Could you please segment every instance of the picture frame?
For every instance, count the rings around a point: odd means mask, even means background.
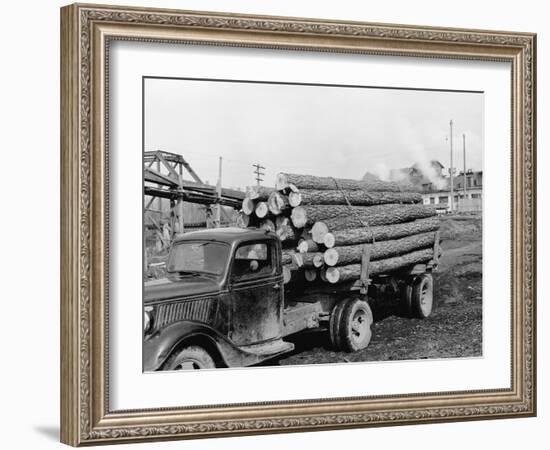
[[[287,432],[534,416],[536,412],[536,36],[530,33],[442,28],[204,12],[75,4],[61,8],[61,441],[73,446]],[[109,258],[110,254],[109,219],[110,154],[109,149],[109,45],[116,41],[151,42],[162,44],[200,44],[214,46],[364,55],[404,56],[425,59],[508,62],[511,67],[511,185],[507,187],[511,193],[511,327],[510,384],[508,388],[299,400],[244,402],[203,406],[186,406],[115,411],[110,407],[109,364]]]

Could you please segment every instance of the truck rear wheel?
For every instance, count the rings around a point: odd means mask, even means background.
[[[433,278],[431,274],[423,274],[417,277],[416,277],[412,286],[411,295],[411,308],[412,316],[418,318],[423,319],[428,317],[431,315],[433,308]]]
[[[372,334],[371,327],[373,320],[373,316],[370,307],[366,301],[354,298],[337,303],[332,312],[329,327],[331,343],[338,350],[350,352],[358,351],[367,347],[371,339]]]
[[[215,362],[211,355],[201,347],[197,346],[188,346],[174,352],[169,358],[164,365],[164,370],[189,370],[210,369],[216,367]]]

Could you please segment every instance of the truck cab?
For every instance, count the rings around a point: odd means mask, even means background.
[[[283,320],[284,296],[280,241],[274,233],[257,230],[234,228],[219,228],[187,233],[174,241],[166,263],[166,278],[145,283],[144,295],[144,371],[250,365],[292,350],[294,345],[283,341]]]

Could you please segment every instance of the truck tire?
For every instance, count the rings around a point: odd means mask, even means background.
[[[188,370],[211,369],[216,367],[215,361],[209,353],[201,347],[192,345],[175,351],[167,360],[163,366],[163,370]]]
[[[413,317],[412,299],[413,293],[413,287],[417,277],[411,276],[406,279],[402,287],[401,298],[401,307],[403,314],[407,317]]]
[[[431,274],[423,274],[416,277],[411,287],[411,309],[412,317],[424,319],[431,315],[433,308],[433,278]]]
[[[366,301],[354,298],[350,298],[341,302],[337,303],[332,312],[329,325],[330,336],[331,342],[336,350],[351,352],[357,351],[367,347],[371,339],[372,334],[371,327],[373,320],[372,310]]]

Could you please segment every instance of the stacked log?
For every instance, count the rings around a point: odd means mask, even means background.
[[[376,180],[366,181],[284,173],[278,173],[275,187],[248,187],[239,217],[240,223],[258,227],[275,232],[284,245],[283,270],[285,283],[301,283],[316,280],[321,283],[341,283],[359,279],[362,273],[361,264],[368,253],[368,276],[405,269],[416,264],[424,264],[439,256],[438,237],[439,222],[432,206],[422,204],[422,197],[416,185]]]

